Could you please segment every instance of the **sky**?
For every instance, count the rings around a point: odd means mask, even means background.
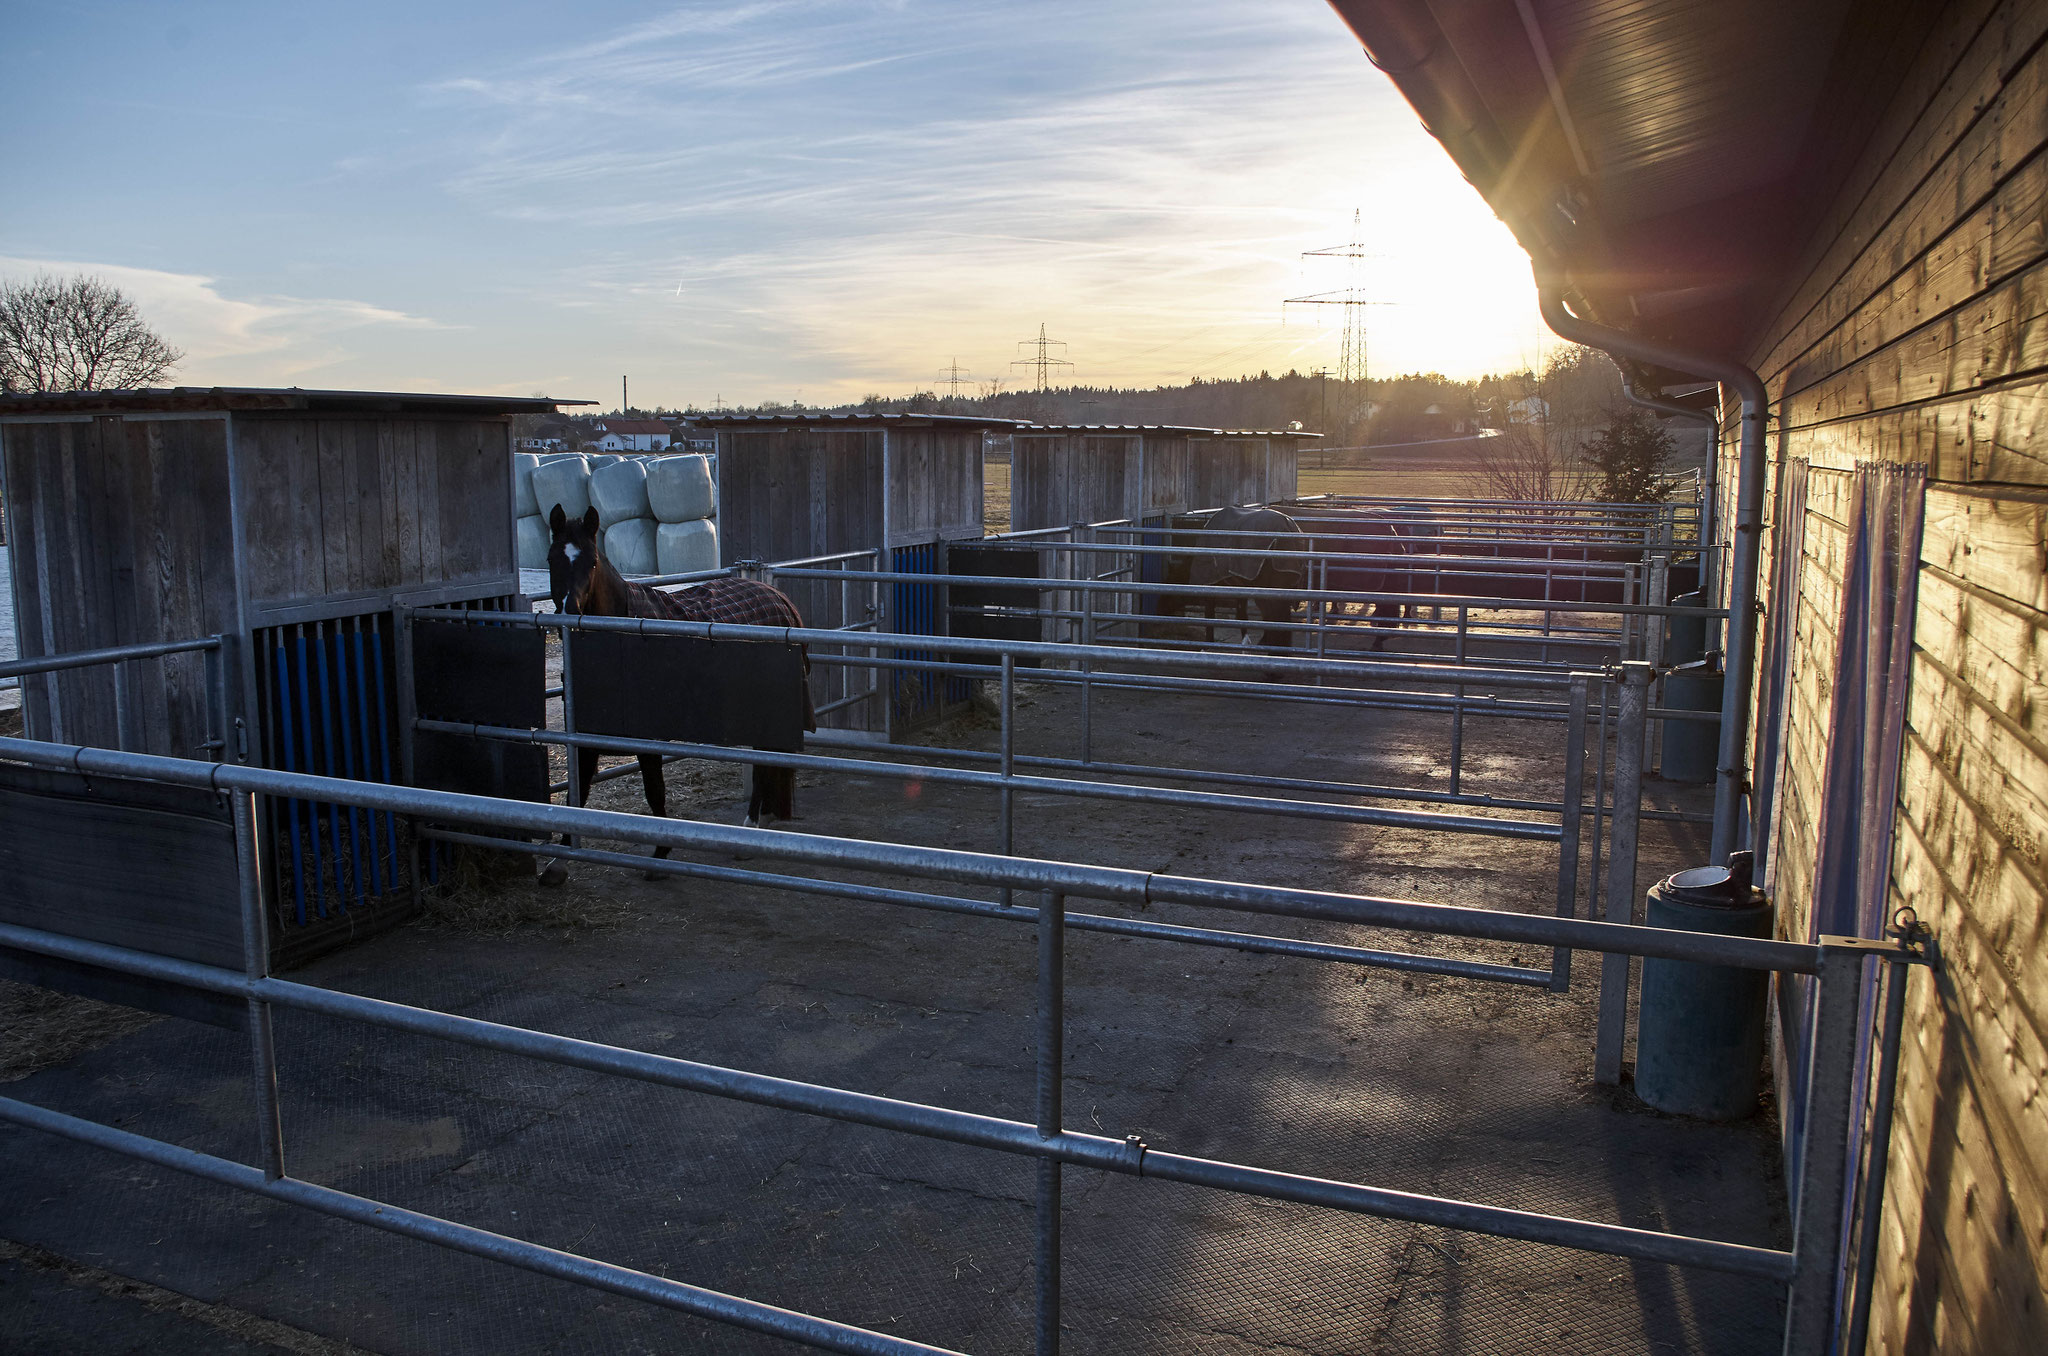
[[[0,278],[86,270],[123,287],[185,357],[177,382],[549,395],[617,405],[624,374],[635,405],[824,404],[938,388],[954,361],[969,383],[1032,384],[1020,343],[1046,329],[1080,383],[1129,387],[1337,365],[1342,308],[1283,304],[1285,298],[1346,288],[1352,264],[1302,253],[1363,238],[1370,371],[1474,375],[1535,365],[1553,342],[1538,320],[1527,258],[1321,0],[1034,0],[778,0],[733,4],[619,3],[54,3],[11,0],[0,148]]]

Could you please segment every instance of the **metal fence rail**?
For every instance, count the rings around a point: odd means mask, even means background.
[[[565,681],[562,731],[435,720],[408,720],[407,731],[664,758],[691,757],[733,763],[983,787],[1000,792],[1000,839],[1006,853],[1013,843],[1015,795],[1021,791],[1111,802],[1178,806],[1316,820],[1557,843],[1555,910],[1562,917],[1578,912],[1580,854],[1584,835],[1579,772],[1587,748],[1589,699],[1594,676],[1529,677],[1529,686],[1561,689],[1557,712],[1566,723],[1565,783],[1551,821],[1455,814],[1439,810],[1386,808],[1283,796],[1284,781],[1240,773],[1214,775],[1210,780],[1254,793],[1140,785],[1102,779],[1106,769],[1094,761],[1087,686],[1083,690],[1079,771],[1092,777],[1059,777],[1019,772],[1008,734],[1015,721],[1015,663],[1020,657],[1080,653],[1105,663],[1122,657],[1144,665],[1214,665],[1215,660],[1167,652],[951,637],[918,637],[936,650],[963,650],[976,657],[993,653],[1000,661],[1004,747],[997,770],[886,761],[850,744],[837,755],[767,752],[711,744],[587,734],[577,728],[572,684]],[[638,619],[533,614],[514,623],[561,631],[566,641],[578,631],[761,640],[810,639],[822,633],[786,628]],[[432,622],[475,625],[500,622],[458,612],[432,611],[408,614],[402,628]],[[1421,668],[1326,660],[1355,675],[1395,673],[1413,679]],[[1560,991],[1569,985],[1571,958],[1567,949],[1552,954],[1549,984]],[[1633,798],[1626,823],[1640,812],[1640,777],[1616,785]],[[1454,668],[1429,672],[1436,681],[1455,683],[1467,674]],[[886,646],[899,638],[882,632],[861,638]],[[927,662],[855,658],[852,663]],[[1160,769],[1150,776],[1171,779],[1172,770]],[[844,635],[826,631],[822,636],[844,642]],[[919,751],[944,760],[945,750]],[[1313,669],[1319,661],[1293,661]]]
[[[1061,1166],[1066,1164],[1657,1262],[1788,1281],[1787,1352],[1825,1352],[1838,1322],[1857,1029],[1865,962],[1876,957],[1897,966],[1922,959],[1908,947],[1836,938],[1801,944],[1190,878],[1070,863],[751,830],[0,738],[0,758],[105,777],[130,777],[208,788],[234,798],[245,960],[241,973],[31,929],[0,925],[0,945],[245,999],[249,1006],[260,1170],[1,1098],[0,1117],[327,1213],[836,1351],[926,1352],[927,1346],[652,1277],[290,1179],[276,1104],[276,1061],[268,1014],[273,1004],[738,1100],[1031,1157],[1039,1161],[1036,1220],[1037,1352],[1050,1356],[1059,1349]],[[1065,903],[1069,895],[1131,902],[1155,900],[1470,937],[1816,975],[1806,1138],[1791,1252],[1405,1192],[1174,1153],[1129,1137],[1121,1141],[1066,1130],[1061,1114]],[[255,795],[334,801],[442,822],[595,836],[686,848],[745,851],[769,857],[1038,892],[1039,927],[1037,1117],[1025,1123],[630,1050],[278,980],[268,975]]]

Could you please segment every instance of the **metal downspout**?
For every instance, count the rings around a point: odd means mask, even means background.
[[[1672,416],[1697,421],[1718,432],[1719,421],[1712,413],[1673,402],[1645,396],[1636,390],[1631,376],[1624,369],[1622,373],[1622,388],[1625,398],[1636,405]]]
[[[1759,375],[1738,362],[1694,353],[1579,318],[1565,307],[1561,283],[1539,271],[1537,278],[1541,316],[1563,339],[1733,386],[1742,404],[1735,525],[1731,560],[1726,665],[1710,862],[1722,862],[1737,845],[1739,816],[1747,790],[1747,758],[1757,645],[1757,586],[1762,503],[1764,491],[1767,396]]]

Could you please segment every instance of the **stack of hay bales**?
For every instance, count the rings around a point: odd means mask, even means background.
[[[590,501],[597,510],[604,555],[619,572],[628,576],[656,574],[655,524],[648,501],[646,465],[636,460],[617,459],[592,469],[589,480]]]
[[[699,455],[675,455],[654,460],[646,466],[645,494],[654,518],[659,522],[654,535],[658,573],[675,574],[713,570],[719,568],[715,491],[707,457]]]
[[[586,457],[576,454],[516,455],[512,461],[519,565],[523,569],[545,569],[550,537],[547,518],[557,504],[574,520],[596,507],[604,554],[621,573],[630,576],[685,573],[718,569],[715,495],[707,457],[687,455],[654,458]]]
[[[550,536],[546,517],[558,503],[571,519],[581,517],[590,507],[589,489],[590,469],[588,459],[578,454],[518,455],[513,458],[514,492],[518,562],[521,569],[545,569]]]

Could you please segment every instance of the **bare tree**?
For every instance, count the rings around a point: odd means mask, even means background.
[[[1473,478],[1478,495],[1538,503],[1596,498],[1602,480],[1588,456],[1588,443],[1622,403],[1618,371],[1606,355],[1585,346],[1566,345],[1552,353],[1542,375],[1527,390],[1535,416],[1484,440],[1475,459]]]
[[[1472,474],[1477,495],[1531,503],[1589,499],[1594,482],[1572,440],[1543,420],[1509,427],[1479,441]]]
[[[0,283],[0,389],[15,391],[60,391],[140,388],[161,380],[185,356],[150,329],[133,302],[114,286],[95,276],[79,275],[63,278],[45,274],[25,283]]]

